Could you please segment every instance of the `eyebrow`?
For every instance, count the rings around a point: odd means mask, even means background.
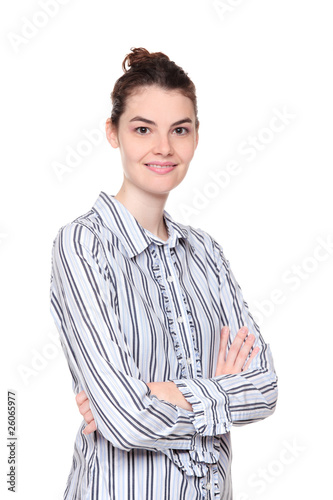
[[[154,121],[144,118],[140,116],[136,116],[130,120],[130,122],[137,121],[141,121],[148,124],[157,126],[156,125],[156,123]],[[179,125],[183,123],[192,123],[192,120],[189,118],[187,117],[183,119],[173,123],[171,126],[174,126]]]

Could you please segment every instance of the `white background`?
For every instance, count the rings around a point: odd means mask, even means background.
[[[111,113],[110,93],[117,78],[122,74],[121,63],[132,46],[164,52],[190,75],[197,87],[200,125],[200,142],[186,179],[171,193],[165,209],[176,219],[207,231],[221,243],[251,310],[259,321],[264,339],[271,345],[279,381],[279,400],[275,414],[265,421],[232,429],[234,500],[258,500],[326,498],[331,486],[331,460],[326,458],[333,446],[329,407],[331,401],[332,305],[333,236],[332,219],[332,13],[331,2],[300,0],[225,0],[219,7],[209,0],[125,1],[32,1],[19,1],[2,4],[1,179],[0,246],[1,268],[1,319],[2,359],[0,423],[1,435],[1,498],[50,500],[62,498],[71,464],[75,436],[81,420],[72,391],[71,378],[49,310],[49,290],[52,241],[61,226],[89,210],[101,191],[116,195],[123,177],[119,153],[95,132]],[[17,494],[6,492],[7,454],[6,399],[8,390],[17,390]],[[222,186],[212,185],[211,172],[225,171],[231,160],[239,162],[237,171]],[[55,164],[66,165],[66,157],[73,149],[82,153],[63,175],[56,174]],[[279,132],[267,130],[277,109],[287,117]],[[245,155],[244,144],[255,137],[261,149]],[[94,132],[96,144],[87,144],[87,134]]]

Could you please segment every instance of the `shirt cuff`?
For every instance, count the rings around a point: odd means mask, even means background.
[[[216,436],[229,432],[232,425],[231,415],[229,409],[229,397],[218,382],[213,379],[180,379],[178,380],[172,380],[181,392],[187,401],[192,405],[194,417],[193,424],[199,435],[206,436]]]
[[[170,459],[170,460],[188,475],[191,476],[203,477],[207,475],[208,469],[207,465],[217,464],[219,457],[219,448],[220,446],[219,439],[213,436],[203,436],[196,434],[192,437],[191,450],[184,450],[168,449],[163,451]]]

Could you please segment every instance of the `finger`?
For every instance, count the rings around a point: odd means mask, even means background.
[[[76,395],[75,399],[78,406],[80,406],[87,398],[86,394],[84,390],[81,391],[81,392]]]
[[[255,337],[253,334],[249,334],[245,341],[240,349],[234,364],[234,370],[238,373],[241,371],[248,356],[252,348],[255,341]]]
[[[220,337],[220,341],[218,357],[224,360],[225,362],[225,358],[228,341],[230,331],[228,326],[224,326],[221,331]]]
[[[239,351],[243,344],[245,339],[248,332],[248,331],[247,327],[243,326],[238,332],[233,341],[230,347],[227,358],[227,364],[229,368],[232,368],[238,355]]]
[[[220,340],[219,350],[218,355],[215,376],[222,374],[223,367],[225,363],[226,357],[226,352],[228,341],[230,331],[229,330],[228,326],[224,326],[221,331]]]
[[[92,412],[89,410],[88,412],[84,414],[84,419],[88,425],[89,424],[94,420],[94,418]]]
[[[249,359],[245,365],[242,371],[246,371],[249,367],[251,363],[254,358],[258,353],[260,349],[259,347],[255,347],[252,352]]]
[[[80,415],[85,415],[90,409],[89,401],[87,400],[79,406],[79,412],[82,414]]]
[[[94,419],[90,424],[87,425],[83,431],[83,434],[87,435],[96,430],[97,430],[97,427]]]

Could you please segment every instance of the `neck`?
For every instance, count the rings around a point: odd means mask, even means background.
[[[158,237],[164,240],[168,239],[167,229],[163,217],[164,207],[169,193],[158,195],[140,190],[130,189],[123,184],[120,190],[115,196],[116,199],[123,204],[141,225],[143,227]]]

